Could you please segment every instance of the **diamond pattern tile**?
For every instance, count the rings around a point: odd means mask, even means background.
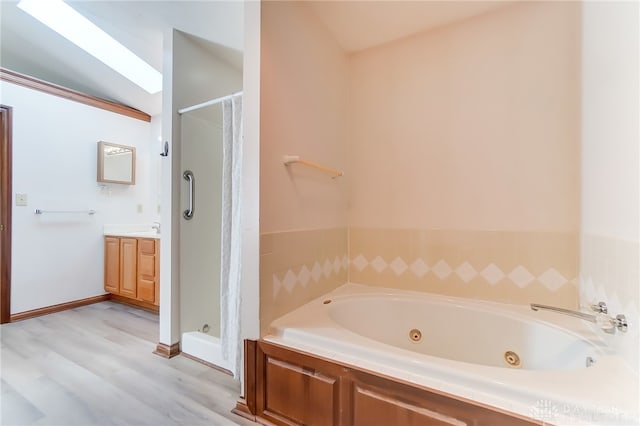
[[[372,260],[371,265],[376,272],[380,273],[385,269],[387,268],[387,264],[379,255]]]
[[[396,257],[389,265],[389,266],[394,272],[397,276],[401,275],[403,273],[407,270],[408,266],[407,265],[400,257]]]
[[[469,262],[465,261],[456,266],[452,267],[443,259],[431,266],[419,257],[410,263],[398,255],[389,264],[380,256],[375,257],[370,262],[361,254],[351,260],[345,255],[314,262],[313,266],[303,265],[299,271],[287,270],[281,279],[275,273],[272,278],[274,298],[283,288],[291,294],[296,285],[306,287],[313,282],[317,283],[324,278],[326,279],[347,269],[352,265],[360,272],[369,266],[379,274],[389,268],[398,277],[406,273],[413,274],[416,278],[421,278],[431,272],[442,281],[453,273],[464,282],[469,283],[479,275],[490,284],[494,285],[507,278],[520,288],[524,288],[536,279],[551,291],[556,291],[564,285],[574,282],[577,278],[570,280],[562,275],[554,268],[547,269],[544,273],[537,277],[533,276],[524,266],[519,265],[507,274],[492,262],[479,272]],[[599,293],[589,278],[585,278],[581,287],[590,289],[584,293]]]
[[[346,255],[340,257],[339,256],[332,260],[328,259],[321,263],[316,260],[310,270],[308,265],[303,265],[298,272],[290,269],[285,272],[281,280],[276,273],[272,277],[273,291],[274,300],[283,287],[290,294],[297,285],[305,287],[313,281],[317,283],[324,277],[328,278],[334,274],[338,274],[343,270],[347,271],[349,264],[348,259]]]
[[[328,258],[324,262],[323,268],[323,272],[325,276],[325,278],[329,278],[331,276],[333,268],[332,262],[330,262]]]
[[[494,264],[490,263],[484,270],[479,273],[486,281],[492,285],[494,285],[498,282],[502,280],[505,276],[504,272]]]
[[[322,268],[318,262],[315,262],[311,271],[311,275],[313,279],[316,283],[318,283],[322,275]]]
[[[336,256],[336,257],[333,262],[333,272],[337,274],[340,270],[342,267],[342,263],[340,259]]]
[[[288,270],[284,277],[283,281],[282,279],[282,284],[289,293],[291,292],[296,284],[297,280],[297,276],[296,275],[293,271],[289,270]]]
[[[451,267],[443,260],[441,260],[436,263],[432,269],[432,270],[437,277],[441,279],[444,279],[450,275],[452,271]]]
[[[538,279],[544,286],[553,291],[556,291],[568,282],[568,280],[554,268],[550,268],[538,277]]]
[[[416,277],[420,278],[424,276],[424,275],[428,273],[429,269],[428,265],[421,259],[416,259],[410,266],[411,271],[413,272]]]
[[[272,279],[273,295],[273,299],[275,300],[279,292],[282,285],[281,281],[279,280],[276,274],[273,274]]]
[[[300,283],[303,287],[306,287],[308,283],[311,278],[311,273],[305,264],[301,269],[298,275],[298,279]]]
[[[508,275],[495,264],[491,263],[479,272],[469,262],[465,261],[453,269],[443,258],[431,267],[420,257],[409,264],[402,257],[397,256],[389,264],[380,256],[376,256],[370,263],[361,253],[350,262],[360,272],[370,265],[376,272],[381,273],[389,267],[398,277],[408,271],[418,278],[423,277],[430,272],[443,281],[454,272],[463,282],[468,283],[479,275],[483,277],[489,284],[494,285],[506,278],[519,287],[524,288],[536,279],[524,266],[520,265],[513,269]],[[554,268],[550,268],[537,278],[545,287],[552,291],[556,291],[563,286],[572,281],[562,275]]]
[[[519,265],[510,272],[508,276],[518,287],[523,288],[527,286],[530,282],[534,280],[535,277],[525,268],[523,266]]]
[[[352,262],[358,271],[362,271],[368,264],[368,262],[366,258],[360,254]]]
[[[466,284],[478,275],[478,273],[468,262],[465,262],[458,266],[455,271],[456,273]]]

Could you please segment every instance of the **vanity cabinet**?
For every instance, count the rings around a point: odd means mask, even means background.
[[[110,236],[105,236],[104,243],[104,252],[105,258],[104,285],[105,291],[109,292],[115,300],[133,304],[157,311],[159,303],[159,240],[151,238],[141,238]]]
[[[159,268],[158,241],[153,239],[141,239],[138,241],[137,254],[137,280],[136,284],[137,292],[137,297],[141,300],[158,305],[158,285]]]

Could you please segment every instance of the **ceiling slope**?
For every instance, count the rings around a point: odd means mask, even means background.
[[[211,52],[236,66],[241,66],[243,39],[243,5],[241,1],[68,1],[69,4],[162,73],[163,59],[163,38],[174,28],[215,43],[219,48]],[[0,66],[95,96],[127,105],[153,115],[161,113],[161,93],[151,95],[16,7],[17,0],[0,1]]]

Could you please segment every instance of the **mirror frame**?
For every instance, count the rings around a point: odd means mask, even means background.
[[[100,141],[98,142],[97,157],[97,181],[103,183],[111,183],[131,185],[135,185],[136,157],[136,148],[132,146],[127,146],[108,142]],[[106,146],[120,148],[124,148],[132,150],[131,169],[131,180],[127,181],[121,181],[115,180],[105,179],[104,174],[104,149]]]

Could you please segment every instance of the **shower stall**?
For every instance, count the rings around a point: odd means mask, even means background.
[[[180,321],[182,333],[181,348],[183,352],[226,369],[229,367],[222,358],[220,335],[220,301],[222,194],[222,114],[220,104],[217,104],[181,114],[182,179],[184,180],[181,193],[181,205],[185,207],[180,227]]]
[[[242,135],[241,131],[243,72],[243,55],[241,50],[174,29],[166,48],[171,51],[170,63],[165,64],[172,85],[163,92],[163,114],[172,119],[163,121],[163,131],[170,135],[169,151],[162,151],[170,160],[163,174],[163,182],[171,188],[166,199],[171,210],[162,212],[164,221],[172,227],[163,242],[168,249],[162,251],[170,268],[164,270],[161,287],[165,290],[161,310],[161,341],[166,345],[179,344],[182,353],[238,375],[239,367],[239,279],[236,266],[229,260],[241,258],[237,254],[239,242],[235,236],[240,235],[239,224],[234,222],[240,205],[234,201],[238,196],[238,173],[230,174],[230,164],[236,168],[241,162]],[[223,13],[237,13],[236,17],[242,17],[243,6],[230,3]]]
[[[234,254],[233,237],[232,233],[235,229],[233,218],[238,207],[232,191],[239,185],[232,169],[240,154],[232,146],[241,144],[241,134],[234,131],[241,126],[241,99],[238,93],[179,110],[180,116],[181,157],[182,169],[181,204],[184,208],[180,224],[180,308],[181,352],[236,374],[238,368],[236,360],[238,342],[233,331],[238,328],[236,290],[238,283],[230,257]]]

